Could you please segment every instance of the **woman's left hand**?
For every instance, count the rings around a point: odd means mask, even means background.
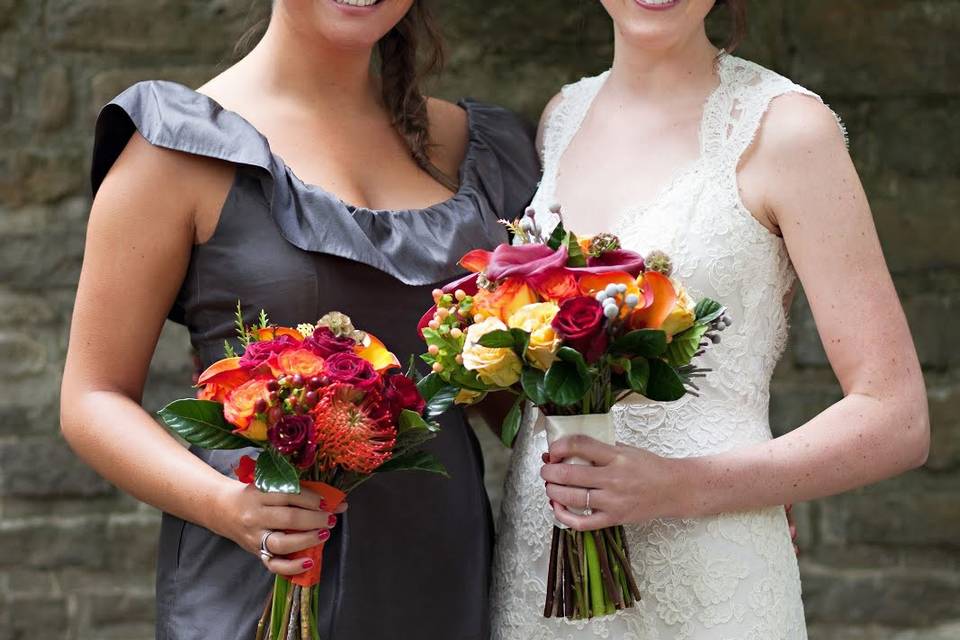
[[[560,439],[551,445],[548,453],[543,456],[544,463],[541,472],[558,521],[576,530],[594,530],[615,525],[646,522],[657,518],[686,516],[692,498],[689,484],[684,476],[684,460],[661,457],[645,450],[622,444],[607,445],[587,436],[578,435]],[[562,461],[574,457],[588,460],[594,465],[567,464]],[[585,515],[588,488],[591,514]]]

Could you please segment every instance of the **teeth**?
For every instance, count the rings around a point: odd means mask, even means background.
[[[670,4],[674,3],[677,0],[637,0],[642,4],[652,6],[658,6]]]
[[[381,0],[334,0],[338,4],[360,7],[364,7],[371,6],[378,3]]]

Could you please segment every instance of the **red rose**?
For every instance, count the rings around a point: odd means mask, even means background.
[[[605,330],[602,306],[594,297],[579,296],[565,301],[561,304],[560,309],[552,321],[552,326],[566,346],[573,348],[582,354],[588,363],[596,362],[602,355],[607,346],[608,338]]]
[[[394,375],[384,378],[384,394],[391,407],[392,412],[396,418],[402,410],[410,410],[419,414],[423,412],[426,404],[415,383],[405,375]]]
[[[336,353],[343,352],[352,352],[357,343],[350,337],[337,337],[328,327],[322,326],[316,329],[311,337],[306,338],[303,342],[303,346],[309,349],[321,357],[326,358]]]
[[[380,381],[380,377],[369,362],[351,352],[338,352],[328,357],[325,362],[324,373],[331,381],[351,385],[363,391],[368,391],[376,387]]]
[[[279,453],[291,457],[291,461],[298,467],[302,469],[310,466],[315,461],[317,448],[314,442],[314,421],[309,415],[286,415],[268,429],[268,437],[271,444]]]
[[[272,356],[281,353],[286,350],[297,347],[300,343],[291,337],[286,335],[282,335],[275,339],[250,343],[247,347],[239,362],[241,367],[251,369],[256,367],[262,364]]]

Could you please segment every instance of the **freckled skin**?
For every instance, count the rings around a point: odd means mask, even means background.
[[[580,436],[555,442],[541,472],[559,520],[577,529],[593,529],[617,523],[639,523],[662,517],[691,517],[792,503],[831,495],[876,482],[925,463],[929,445],[929,420],[925,388],[913,341],[883,256],[868,202],[833,115],[815,99],[790,94],[774,100],[757,137],[737,172],[743,201],[761,224],[783,238],[808,300],[825,350],[845,397],[808,422],[769,442],[712,456],[671,460],[627,445],[607,446]],[[655,176],[634,172],[628,195],[640,200],[657,186],[649,184],[677,164],[665,168],[650,159],[682,158],[689,127],[661,127],[655,145],[601,145],[622,111],[640,110],[648,117],[629,131],[621,125],[620,136],[631,141],[648,122],[663,123],[688,113],[676,107],[694,103],[703,93],[702,76],[688,74],[708,44],[706,36],[684,24],[688,39],[663,49],[644,31],[618,27],[614,68],[631,68],[634,85],[624,84],[617,103],[598,97],[592,115],[594,138],[588,121],[570,147],[563,161],[557,190],[572,197],[562,199],[569,216],[605,208],[587,205],[590,197],[624,197],[624,177],[606,166],[651,167]],[[589,146],[604,148],[603,169],[590,173]],[[588,459],[596,466],[568,470],[558,462],[573,455]],[[575,515],[584,507],[582,487],[590,487],[594,516]],[[604,217],[579,215],[595,226],[610,225]],[[622,9],[617,0],[603,0]]]

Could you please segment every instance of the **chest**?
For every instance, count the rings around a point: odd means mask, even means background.
[[[644,207],[656,200],[671,182],[698,159],[701,153],[700,144],[701,110],[693,107],[674,110],[656,110],[642,107],[626,108],[621,105],[604,103],[601,96],[597,100],[557,161],[555,197],[563,206],[568,226],[582,233],[593,234],[610,229],[625,211]]]
[[[410,147],[384,117],[273,119],[261,125],[274,151],[302,183],[317,186],[333,194],[347,204],[377,210],[420,209],[448,199],[452,194],[420,168],[411,156]]]

